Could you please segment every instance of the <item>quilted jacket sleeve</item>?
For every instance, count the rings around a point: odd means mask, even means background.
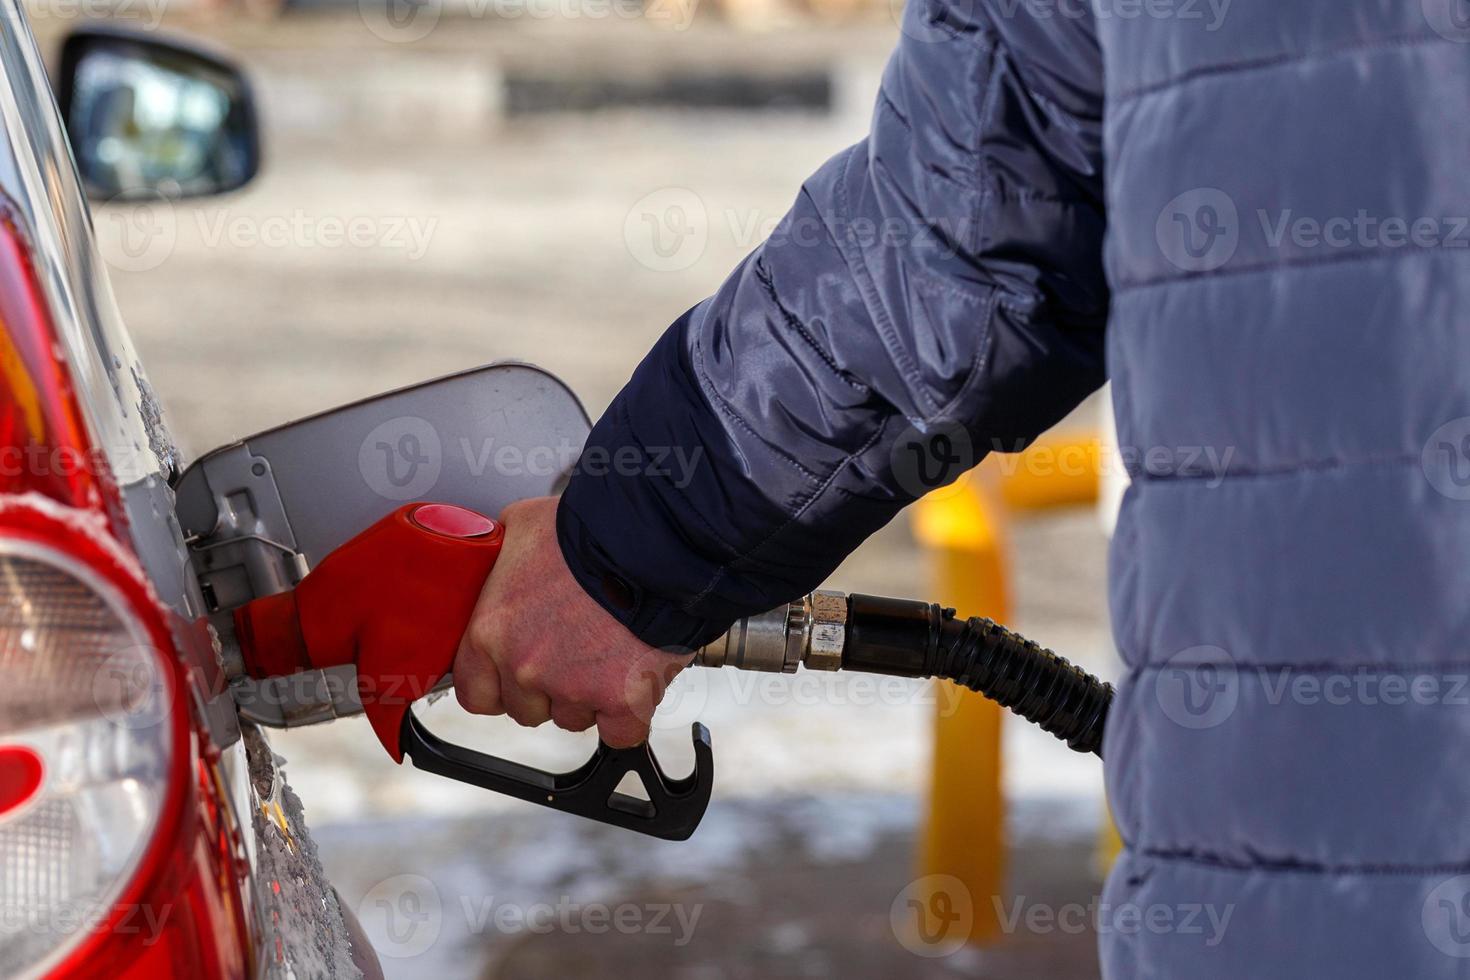
[[[1104,381],[1103,336],[1109,298],[1102,269],[1101,58],[1087,4],[1036,5],[998,0],[908,0],[901,43],[885,71],[869,137],[834,157],[806,182],[790,213],[719,289],[669,328],[600,420],[558,510],[558,533],[564,554],[581,585],[639,637],[658,647],[706,643],[740,616],[767,609],[816,587],[849,552],[929,488],[951,481],[993,448],[1013,452],[1057,420]]]

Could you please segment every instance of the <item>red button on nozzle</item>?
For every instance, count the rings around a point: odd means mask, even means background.
[[[496,529],[496,523],[491,519],[468,509],[453,505],[433,503],[422,505],[411,512],[410,519],[419,526],[436,533],[455,538],[477,538],[493,533]]]

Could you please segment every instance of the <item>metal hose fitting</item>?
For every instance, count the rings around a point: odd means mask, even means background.
[[[802,665],[815,670],[836,670],[841,667],[848,614],[848,596],[842,592],[818,590],[799,600],[764,613],[738,620],[727,633],[696,651],[694,665],[711,667],[730,666],[745,670],[792,673]]]
[[[695,665],[736,667],[740,669],[792,673],[801,665],[820,670],[842,669],[909,677],[937,677],[954,681],[995,701],[1067,743],[1073,750],[1101,755],[1104,726],[1113,695],[1113,687],[1043,647],[985,618],[957,619],[953,610],[931,603],[822,590],[772,611],[738,621],[725,635],[696,652]]]

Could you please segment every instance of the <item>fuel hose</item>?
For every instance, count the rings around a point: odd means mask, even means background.
[[[849,670],[905,677],[946,679],[984,695],[1063,741],[1075,751],[1101,755],[1105,721],[1113,695],[1112,686],[1046,648],[984,617],[958,619],[954,610],[935,603],[822,590],[783,607],[738,621],[725,635],[698,651],[695,663],[707,666],[731,666],[751,670],[791,672],[801,665],[818,670]]]

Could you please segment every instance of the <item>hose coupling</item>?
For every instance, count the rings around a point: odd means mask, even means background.
[[[741,619],[725,634],[698,650],[693,663],[698,666],[717,667],[729,665],[743,670],[794,673],[801,665],[813,670],[834,671],[841,667],[848,620],[848,595],[840,591],[818,590],[800,599],[770,611]]]

